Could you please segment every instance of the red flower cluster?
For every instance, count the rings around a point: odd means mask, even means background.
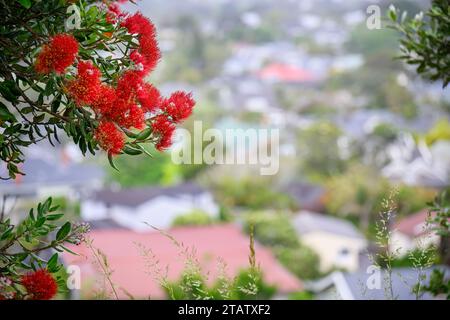
[[[113,154],[119,154],[124,144],[124,137],[113,123],[121,127],[129,128],[133,127],[140,129],[144,127],[147,113],[158,114],[151,119],[154,134],[159,137],[156,147],[159,151],[170,147],[175,129],[174,123],[179,123],[189,117],[195,104],[191,95],[183,92],[176,92],[167,99],[162,98],[158,89],[152,85],[144,82],[144,77],[155,68],[160,58],[160,53],[156,39],[156,29],[152,22],[139,13],[127,17],[122,21],[121,26],[126,28],[132,34],[137,34],[139,39],[139,48],[131,52],[130,59],[135,65],[134,70],[128,70],[119,78],[116,89],[103,85],[100,90],[92,88],[91,92],[100,92],[99,97],[91,106],[105,120],[96,131],[96,138],[102,148]],[[116,15],[125,16],[119,11],[112,8]]]
[[[151,84],[145,83],[144,79],[156,66],[161,56],[156,37],[156,29],[153,23],[139,12],[132,15],[127,15],[121,12],[117,4],[113,3],[108,7],[107,19],[116,21],[120,19],[120,26],[126,28],[130,34],[137,35],[139,47],[131,52],[129,58],[133,64],[133,68],[122,73],[115,87],[102,82],[102,72],[90,61],[78,61],[76,78],[67,81],[65,86],[68,96],[74,100],[77,106],[81,107],[88,106],[94,111],[100,123],[94,134],[96,139],[101,147],[110,154],[116,155],[121,152],[125,144],[125,135],[119,128],[134,128],[141,129],[145,127],[146,123],[151,124],[154,134],[159,138],[156,142],[156,149],[161,150],[167,149],[171,144],[176,124],[186,119],[190,115],[195,104],[191,94],[177,91],[168,98],[162,98],[158,89]],[[72,36],[62,34],[53,37],[50,45],[44,47],[36,62],[36,68],[39,72],[46,73],[52,70],[62,73],[68,65],[73,64],[78,50],[78,44]]]
[[[106,19],[109,23],[113,24],[117,22],[117,20],[124,16],[124,15],[121,11],[117,3],[112,3],[108,6],[108,10],[106,14]],[[120,3],[127,2],[125,1],[117,1]]]
[[[53,71],[60,74],[64,72],[66,68],[74,63],[78,50],[78,43],[72,35],[64,34],[59,34],[52,37],[48,45],[44,45],[37,58],[35,66],[36,71],[43,74],[47,74]]]
[[[188,94],[184,92],[178,91],[169,96],[171,97],[164,100],[162,104],[162,108],[172,119],[175,123],[179,123],[184,120],[188,118],[192,113],[195,102],[192,97],[192,94]]]
[[[114,123],[110,122],[101,122],[98,127],[95,134],[95,138],[98,142],[101,147],[105,150],[112,154],[119,154],[122,150],[125,144],[125,139],[123,133],[116,127]]]
[[[129,33],[138,35],[139,45],[138,51],[139,57],[135,53],[130,57],[132,60],[142,72],[144,77],[156,67],[161,55],[156,38],[156,29],[153,23],[139,12],[136,13],[126,18],[121,24],[121,26],[127,28]]]
[[[70,81],[66,84],[66,88],[69,94],[75,101],[78,106],[87,105],[91,104],[98,99],[100,93],[101,81],[101,74],[100,70],[93,65],[91,61],[81,61],[78,65],[78,74],[76,79]]]
[[[49,272],[45,269],[41,269],[39,270],[22,276],[21,283],[26,289],[30,299],[35,300],[48,300],[52,298],[56,295],[58,286],[55,280]]]
[[[176,127],[168,118],[165,114],[161,114],[153,118],[152,124],[153,132],[159,136],[159,140],[156,145],[156,149],[160,151],[164,150],[168,148],[172,145],[172,140]]]

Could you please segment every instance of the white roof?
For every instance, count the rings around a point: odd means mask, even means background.
[[[359,232],[355,226],[349,222],[342,219],[337,218],[322,214],[308,211],[302,211],[293,218],[293,224],[298,233],[302,235],[312,232],[320,231],[350,237],[350,238],[365,239],[363,235]]]

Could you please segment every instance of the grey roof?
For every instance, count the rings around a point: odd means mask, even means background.
[[[380,276],[379,288],[373,288],[369,289],[367,283],[374,284],[372,276],[375,274],[362,271],[351,273],[335,272],[321,279],[305,283],[305,287],[315,293],[319,299],[335,299],[358,300],[415,300],[416,296],[413,291],[413,289],[419,281],[419,275],[422,276],[421,284],[425,285],[429,284],[430,276],[434,269],[438,269],[444,272],[446,279],[450,279],[450,268],[443,266],[436,266],[422,270],[419,274],[418,271],[412,268],[394,268],[392,271],[392,287],[386,279],[388,274],[386,270],[382,270]],[[428,293],[421,293],[419,298],[423,300],[437,299]],[[392,288],[392,295],[390,289]]]
[[[343,276],[355,300],[380,300],[391,299],[390,288],[386,281],[382,280],[386,277],[387,272],[383,270],[381,278],[381,288],[368,290],[366,284],[367,281],[371,275],[365,272],[349,273],[344,273]],[[411,268],[397,268],[392,271],[392,285],[393,299],[404,300],[414,300],[416,297],[412,290],[418,282],[418,271]],[[423,286],[429,283],[430,276],[433,270],[437,268],[445,271],[447,278],[450,276],[450,268],[444,267],[436,267],[423,270],[422,276],[426,277],[422,282]],[[420,299],[433,299],[432,295],[426,293]]]
[[[152,199],[160,196],[175,197],[186,195],[199,195],[205,192],[205,190],[199,186],[193,183],[185,183],[170,187],[151,187],[135,188],[119,190],[104,189],[96,192],[92,195],[91,200],[101,202],[107,205],[118,205],[130,207],[136,207]]]
[[[116,229],[114,230],[121,229],[125,229],[124,227],[112,219],[106,218],[108,219],[95,220],[89,221],[89,223],[91,230],[105,230]]]
[[[293,218],[293,224],[298,233],[301,235],[307,234],[307,233],[320,231],[359,239],[364,239],[364,236],[358,231],[354,225],[347,221],[319,213],[315,213],[307,211],[302,211]]]
[[[0,192],[10,194],[33,194],[37,188],[44,186],[48,186],[69,185],[74,187],[88,185],[95,181],[102,181],[104,176],[104,172],[99,166],[87,164],[70,163],[64,164],[62,162],[48,161],[41,159],[31,158],[26,160],[20,170],[26,174],[17,180],[0,181]]]

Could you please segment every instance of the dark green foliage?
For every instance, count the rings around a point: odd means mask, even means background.
[[[321,276],[321,274],[319,271],[320,260],[316,253],[311,249],[307,247],[301,245],[297,248],[275,248],[274,252],[279,261],[289,270],[299,278],[303,280],[315,279]]]
[[[389,12],[389,17],[392,23],[391,27],[397,30],[401,33],[402,37],[400,41],[402,54],[399,58],[403,60],[407,63],[416,67],[416,72],[433,81],[441,80],[445,89],[450,81],[450,4],[448,0],[434,0],[432,6],[424,15],[426,16],[418,15],[413,19],[408,19],[401,17],[398,11],[392,8]]]
[[[339,152],[338,140],[341,135],[340,129],[335,125],[326,121],[317,123],[306,129],[299,132],[298,137],[298,148],[301,153],[300,155],[302,159],[301,164],[302,174],[308,175],[313,180],[319,180],[343,172],[346,167],[346,163],[340,156]]]
[[[261,244],[272,247],[298,248],[299,244],[298,237],[289,220],[285,215],[276,213],[256,212],[244,215],[244,228],[249,233],[251,226],[254,226],[255,233],[255,237]]]
[[[281,214],[261,212],[257,212],[248,214],[244,217],[244,228],[249,232],[251,227],[254,226],[255,234],[255,238],[262,244],[271,247],[274,253],[281,263],[290,271],[301,279],[312,279],[320,276],[319,270],[320,260],[316,253],[306,246],[302,245],[295,230],[292,226],[287,216]]]
[[[14,281],[18,281],[23,270],[29,271],[46,268],[50,273],[57,273],[63,268],[59,261],[59,253],[66,251],[72,252],[63,245],[66,243],[79,243],[87,229],[83,226],[77,225],[73,225],[69,222],[64,223],[62,226],[58,226],[58,222],[64,215],[59,211],[57,206],[52,206],[52,198],[48,198],[44,203],[39,203],[36,209],[31,209],[28,216],[18,225],[12,225],[10,219],[0,220],[0,274]],[[57,251],[48,260],[41,258],[40,253],[53,249]],[[15,296],[20,299],[22,292],[18,289]],[[65,287],[64,281],[59,281],[61,290]]]
[[[180,254],[185,257],[185,267],[183,272],[179,281],[173,282],[168,282],[166,278],[160,279],[163,288],[170,299],[175,300],[183,299],[186,300],[204,300],[215,299],[219,300],[266,299],[270,299],[276,292],[276,287],[267,285],[264,281],[262,272],[257,264],[254,237],[254,231],[252,226],[249,229],[250,240],[249,249],[249,268],[241,270],[234,278],[227,277],[226,263],[219,262],[218,269],[218,276],[213,285],[208,285],[208,275],[202,272],[202,268],[195,254],[190,254],[188,248],[183,247],[174,238],[174,244],[178,246],[181,251]]]
[[[247,177],[239,179],[232,177],[222,177],[219,181],[215,182],[213,187],[220,202],[230,207],[241,207],[255,210],[271,208],[276,209],[284,209],[291,208],[295,205],[288,195],[273,190],[273,187],[270,180],[259,177]]]
[[[440,295],[445,295],[447,300],[450,300],[450,281],[447,277],[447,281],[445,272],[441,271],[442,270],[434,269],[430,277],[429,284],[423,287],[422,291],[431,293],[435,296]]]
[[[276,292],[276,288],[268,285],[263,281],[262,275],[259,271],[255,271],[251,269],[246,269],[239,272],[235,279],[219,279],[213,286],[209,287],[206,283],[206,278],[200,274],[184,274],[179,281],[168,285],[165,290],[169,297],[173,300],[198,300],[204,299],[227,300],[266,300],[271,298]]]
[[[193,211],[193,212],[183,215],[176,217],[172,224],[172,226],[201,226],[210,225],[214,222],[212,218],[206,213],[201,211]]]

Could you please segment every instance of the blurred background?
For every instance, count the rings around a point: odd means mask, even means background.
[[[406,278],[414,267],[406,255],[439,241],[422,229],[427,216],[426,204],[450,184],[450,90],[438,82],[430,83],[417,76],[414,70],[394,58],[399,54],[399,35],[388,29],[368,30],[366,8],[373,3],[379,5],[383,16],[391,2],[412,16],[430,6],[429,0],[380,1],[350,0],[149,0],[121,6],[128,11],[140,11],[155,22],[164,59],[150,78],[166,93],[181,89],[193,92],[198,105],[185,128],[192,131],[194,121],[202,121],[203,128],[232,129],[237,128],[280,129],[280,171],[274,176],[261,176],[257,168],[244,165],[175,165],[169,153],[153,152],[154,157],[117,157],[120,173],[111,168],[105,157],[83,158],[75,145],[65,141],[55,151],[44,143],[31,147],[22,170],[28,174],[11,182],[0,182],[0,192],[12,218],[17,220],[40,200],[51,195],[71,220],[90,222],[93,242],[107,255],[113,270],[112,278],[123,290],[119,294],[126,299],[128,293],[136,297],[167,298],[167,293],[159,282],[161,269],[171,281],[176,281],[187,263],[180,256],[184,249],[150,226],[166,231],[187,248],[195,248],[195,258],[212,280],[224,271],[232,277],[248,266],[250,225],[254,226],[256,257],[267,285],[277,289],[267,290],[267,297],[308,299],[335,298],[364,298],[360,282],[365,282],[371,254],[376,254],[376,226],[383,202],[395,188],[396,216],[390,223],[395,240],[390,250],[398,252],[394,265]],[[93,285],[97,272],[86,250],[79,248],[84,255],[67,257],[67,263],[81,266],[83,289],[69,292],[67,298],[88,298],[94,295]],[[342,290],[342,278],[352,290],[350,295]],[[397,287],[399,294],[409,295],[409,289]]]

